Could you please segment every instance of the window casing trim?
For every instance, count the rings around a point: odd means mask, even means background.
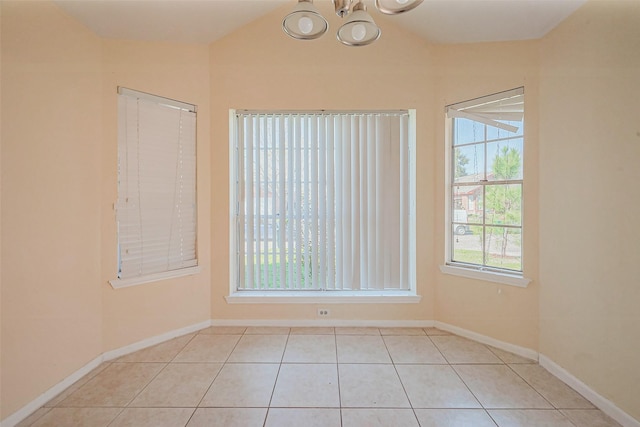
[[[464,264],[456,263],[447,263],[447,264],[439,266],[441,272],[445,274],[463,277],[501,284],[510,285],[518,287],[526,288],[531,281],[531,279],[529,279],[520,274],[509,274],[505,272],[500,272],[489,269],[485,267],[468,266]]]
[[[377,304],[396,304],[419,303],[423,297],[417,295],[412,291],[399,291],[395,290],[389,291],[301,291],[250,291],[236,291],[225,297],[226,303],[233,304],[347,304],[355,303],[364,304],[368,303]]]
[[[109,281],[109,282],[113,289],[117,289],[135,286],[147,283],[193,275],[197,274],[201,272],[201,267],[196,265],[196,266],[147,275],[143,276],[133,277],[125,279],[114,279]]]

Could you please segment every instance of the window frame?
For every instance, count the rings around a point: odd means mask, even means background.
[[[411,202],[409,209],[409,257],[409,290],[255,290],[237,290],[237,282],[239,276],[237,258],[238,250],[236,246],[236,222],[239,205],[236,188],[238,180],[238,164],[236,144],[239,133],[237,122],[237,114],[249,110],[241,110],[229,109],[229,116],[229,223],[229,293],[225,298],[228,303],[279,303],[418,303],[421,299],[416,290],[416,273],[415,250],[416,241],[415,225],[416,217],[415,213],[416,199],[415,147],[416,111],[411,109],[405,110],[408,114],[409,124],[408,144],[413,155],[409,163],[409,176],[410,180],[409,195]],[[294,111],[270,110],[257,113],[282,114],[292,113],[296,114],[315,113],[319,112],[310,110]],[[346,113],[379,113],[380,111],[349,111]],[[322,113],[345,113],[345,111],[327,111],[323,110]]]
[[[524,86],[513,89],[496,93],[449,105],[445,109],[445,219],[444,224],[445,228],[444,263],[439,266],[441,273],[520,287],[527,287],[531,280],[524,276],[525,262],[524,238],[525,234],[524,208],[525,202],[525,184],[524,173],[525,163],[524,156],[526,136],[524,132],[521,137],[523,141],[523,175],[521,179],[504,181],[497,180],[482,183],[483,195],[487,186],[512,183],[521,185],[521,219],[519,228],[521,238],[520,255],[521,270],[519,271],[491,266],[468,263],[453,260],[453,241],[454,233],[453,226],[455,222],[454,211],[453,189],[456,184],[454,178],[454,133],[453,128],[455,118],[448,115],[451,107],[465,108],[472,107],[490,101],[517,95],[524,95]],[[482,224],[476,224],[484,229],[491,226],[487,224],[483,214]],[[482,250],[484,260],[486,249],[484,238]],[[484,146],[491,142],[484,138],[482,142]],[[523,123],[526,123],[526,107],[525,109]],[[485,170],[488,164],[489,159],[485,158]],[[463,111],[458,117],[466,118]],[[491,126],[486,121],[484,126]]]

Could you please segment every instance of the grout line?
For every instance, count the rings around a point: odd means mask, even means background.
[[[283,349],[280,361],[278,365],[278,369],[272,390],[264,420],[263,427],[265,427],[267,421],[273,398],[278,381],[283,362],[287,347],[290,335],[291,335],[291,328],[289,328],[289,333],[287,334],[287,338],[285,342],[285,345]]]
[[[235,349],[239,343],[242,337],[242,335],[240,335],[233,347],[223,362],[222,362],[220,367],[218,371],[202,396],[197,405],[196,408],[199,408],[202,403],[202,402],[210,390],[213,384],[220,374],[224,368],[228,361],[228,360]],[[219,362],[211,362],[214,363],[221,363]]]
[[[505,363],[505,367],[506,365],[510,370],[512,372],[519,378],[523,380],[525,384],[526,384],[548,403],[550,404],[553,409],[558,410],[561,408],[558,408],[550,401],[544,396],[531,384],[523,377],[509,365],[510,364]]]
[[[445,361],[447,365],[451,365],[449,361],[441,350],[431,337],[427,335],[427,336],[429,340],[436,349],[441,356],[442,356]]]
[[[482,403],[478,397],[464,380],[455,368],[450,362],[449,365],[450,369],[454,372],[467,389],[476,400],[481,407],[483,409],[488,413],[487,409]]]
[[[334,345],[335,349],[336,371],[337,378],[338,394],[339,410],[340,418],[340,427],[343,427],[343,409],[341,392],[340,381],[339,361],[338,358],[338,347],[337,336],[335,333],[335,327],[334,330]]]
[[[190,422],[198,409],[199,408],[193,408],[193,410],[191,414],[187,420],[184,427],[186,427]]]
[[[124,406],[124,408],[126,408],[140,395],[144,392],[147,388],[166,368],[169,364],[168,362],[136,362],[140,364],[147,363],[159,364],[164,363],[164,366],[145,384],[143,388],[130,399]]]
[[[118,413],[107,425],[107,427],[112,425],[117,418],[125,411],[126,407],[125,408],[121,408],[121,409]]]
[[[179,351],[178,350],[174,356],[173,356],[169,362],[169,363],[173,363],[178,355],[193,341],[199,334],[200,333],[197,333],[193,335],[193,337],[186,342]]]
[[[493,417],[487,409],[483,407],[482,409],[487,415],[495,425],[496,426],[498,426],[498,423]]]
[[[415,409],[411,400],[408,394],[405,386],[399,373],[397,369],[396,363],[393,359],[383,335],[383,343],[391,360],[394,370],[400,383],[406,398],[410,406],[410,408],[418,425],[420,425]],[[425,334],[426,336],[426,331]]]

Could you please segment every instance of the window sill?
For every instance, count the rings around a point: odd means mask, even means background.
[[[364,292],[352,291],[242,291],[240,292],[235,292],[225,298],[228,304],[332,304],[373,303],[378,304],[419,303],[422,297],[409,291],[368,291]]]
[[[440,265],[440,271],[445,274],[459,276],[474,279],[497,283],[519,287],[526,288],[531,281],[532,280],[518,275],[478,270],[450,265]]]
[[[113,289],[117,289],[135,286],[147,283],[176,278],[186,276],[198,274],[201,270],[200,266],[195,266],[177,270],[149,275],[125,279],[115,279],[109,281]]]

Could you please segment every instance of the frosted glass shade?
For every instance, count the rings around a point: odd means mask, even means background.
[[[311,0],[299,0],[293,11],[285,17],[282,24],[284,32],[291,37],[300,40],[310,40],[315,39],[323,35],[328,30],[328,22],[317,10]]]
[[[349,16],[346,23],[338,30],[337,39],[344,44],[350,46],[362,46],[370,44],[379,38],[381,34],[381,30],[377,26],[371,16],[367,13],[365,8],[354,10]]]

